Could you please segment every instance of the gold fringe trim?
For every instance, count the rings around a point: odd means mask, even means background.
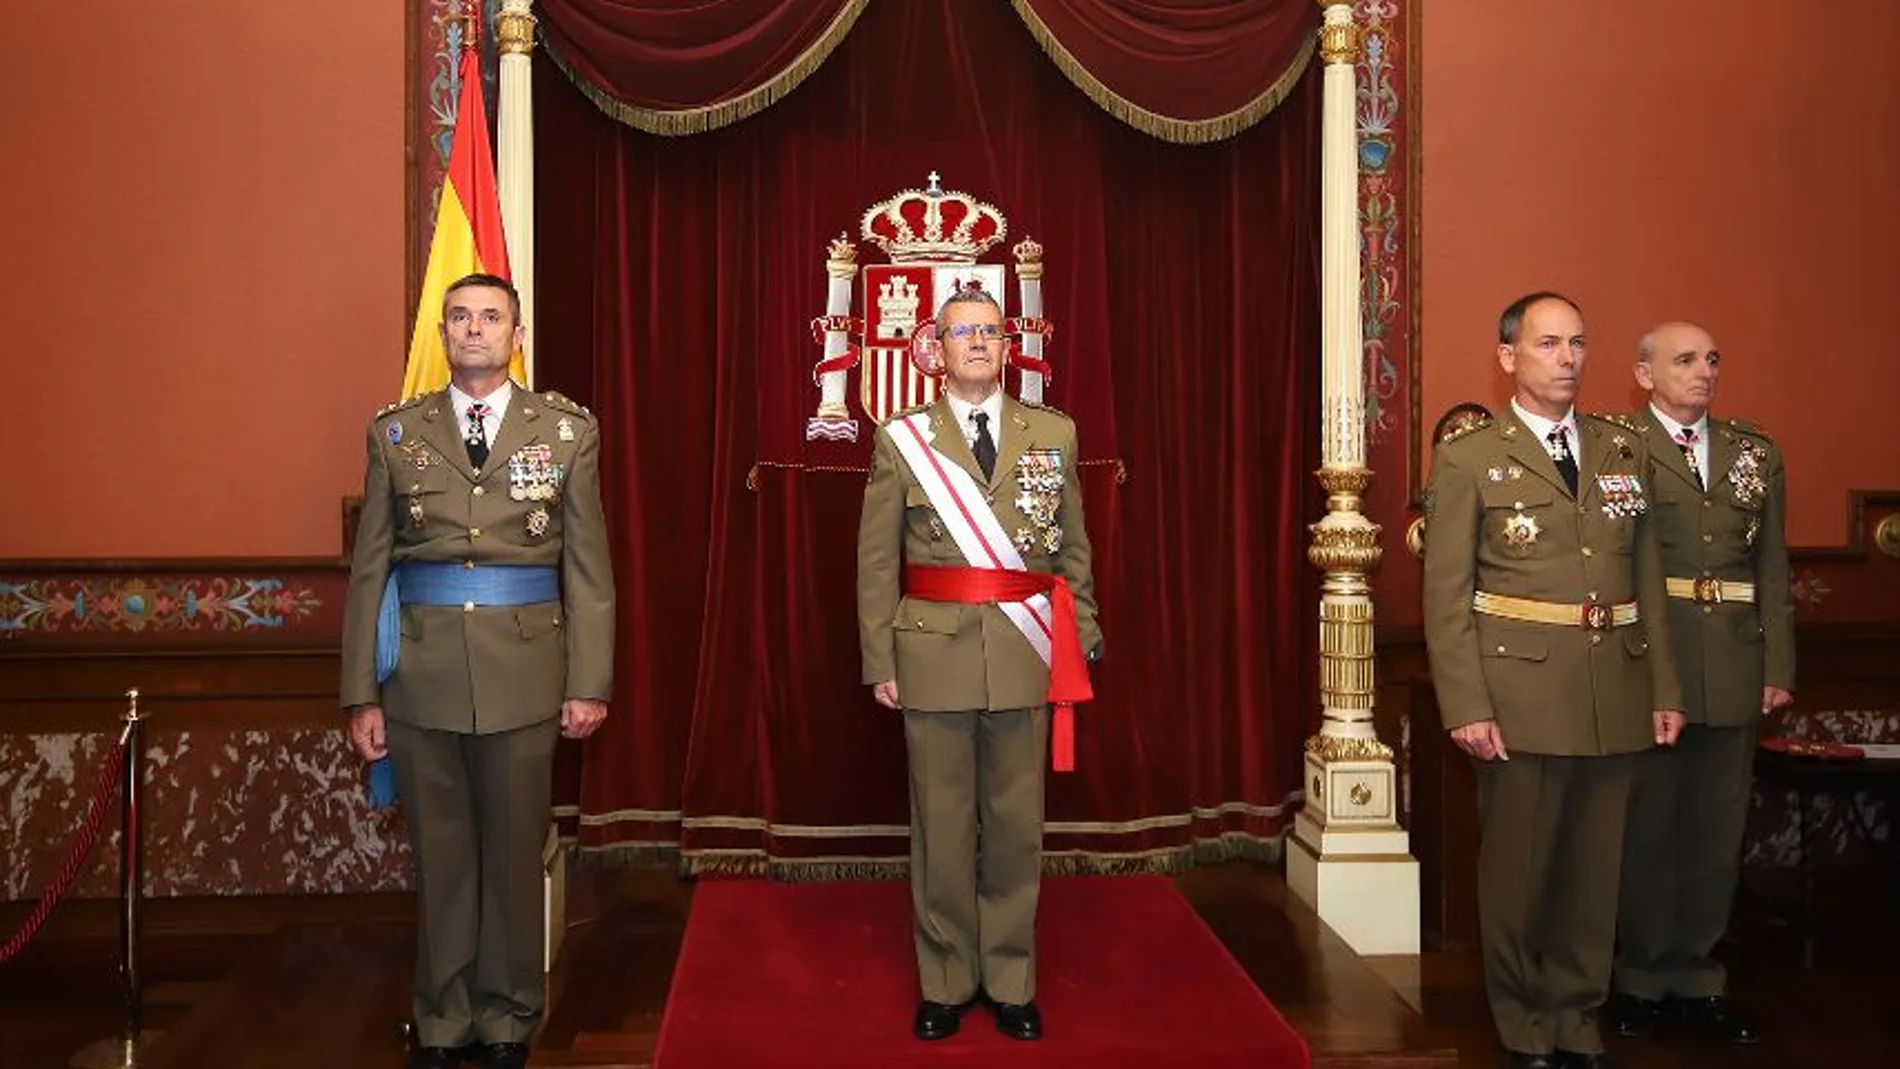
[[[1310,34],[1286,70],[1263,93],[1233,112],[1201,120],[1177,119],[1152,112],[1119,95],[1090,73],[1059,41],[1035,13],[1026,0],[1010,0],[1034,38],[1068,79],[1105,111],[1131,127],[1165,141],[1183,144],[1201,144],[1228,139],[1256,124],[1279,105],[1306,70],[1317,48],[1318,33]]]
[[[820,858],[805,860],[772,858],[760,853],[746,851],[694,853],[681,858],[681,875],[761,878],[794,883],[902,879],[908,874],[908,860],[867,858]]]
[[[576,843],[573,855],[580,865],[593,869],[610,870],[676,868],[680,866],[680,851],[677,843],[623,842],[605,846],[590,847]]]
[[[847,0],[830,25],[808,47],[764,84],[737,97],[711,106],[681,110],[657,110],[626,103],[592,82],[570,65],[550,35],[543,33],[543,46],[555,64],[591,102],[609,117],[641,131],[658,136],[685,136],[713,131],[758,114],[791,93],[827,60],[833,51],[843,41],[867,5],[868,0]]]
[[[1137,852],[1044,851],[1041,871],[1048,877],[1084,875],[1173,875],[1199,866],[1242,860],[1277,866],[1284,860],[1285,832],[1268,838],[1235,832],[1182,844]],[[809,882],[902,879],[908,877],[909,857],[833,856],[804,859],[772,857],[758,849],[691,851],[677,857],[682,877],[706,876],[760,878],[783,882]]]

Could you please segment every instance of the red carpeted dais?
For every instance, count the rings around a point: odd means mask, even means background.
[[[971,1007],[957,1036],[927,1044],[911,1037],[910,1025],[918,994],[911,938],[908,885],[900,881],[791,884],[746,880],[707,880],[697,887],[655,1054],[654,1069],[902,1069],[907,1066],[1013,1067],[1255,1069],[1303,1069],[1310,1064],[1306,1045],[1254,985],[1167,879],[1159,877],[1078,877],[1045,880],[1039,915],[1038,1003],[1044,1013],[1045,1039],[1030,1044],[1004,1038],[985,1009]]]

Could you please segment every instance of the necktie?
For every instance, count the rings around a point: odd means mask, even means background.
[[[1558,471],[1563,477],[1573,497],[1577,494],[1579,471],[1578,465],[1568,443],[1567,427],[1560,425],[1553,429],[1547,437],[1552,458]]]
[[[996,445],[988,429],[989,415],[980,410],[973,413],[971,417],[977,428],[977,432],[973,445],[973,453],[986,480],[991,478],[997,458]]]
[[[465,443],[471,464],[476,468],[483,467],[489,454],[489,448],[485,431],[485,420],[492,410],[484,402],[476,402],[470,406],[467,412],[469,428]]]
[[[1698,462],[1695,448],[1699,437],[1693,429],[1683,428],[1676,437],[1695,485],[1700,489],[1704,488],[1703,477]]]

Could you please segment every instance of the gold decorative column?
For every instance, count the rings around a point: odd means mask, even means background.
[[[532,0],[504,0],[495,23],[499,48],[499,85],[497,165],[497,185],[512,277],[519,294],[526,333],[523,344],[524,365],[530,388],[535,382],[534,340],[535,336],[534,295],[535,265],[533,136],[531,62],[536,21],[531,12]]]
[[[1418,866],[1409,854],[1409,838],[1397,822],[1397,785],[1392,750],[1378,740],[1373,722],[1375,691],[1374,612],[1369,576],[1381,560],[1380,529],[1361,512],[1363,493],[1373,477],[1365,462],[1362,301],[1359,228],[1356,67],[1360,43],[1350,4],[1340,0],[1321,0],[1320,54],[1324,64],[1322,148],[1322,467],[1317,476],[1327,495],[1327,514],[1313,527],[1309,559],[1324,572],[1319,615],[1322,727],[1304,747],[1305,804],[1296,819],[1287,867],[1289,884],[1356,950],[1367,955],[1418,952]]]

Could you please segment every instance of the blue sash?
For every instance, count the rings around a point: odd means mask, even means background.
[[[386,580],[379,606],[376,631],[376,679],[379,685],[387,681],[397,669],[400,650],[400,605],[444,606],[448,605],[507,606],[551,602],[559,599],[559,575],[554,566],[479,565],[472,568],[460,563],[411,561],[398,565]],[[384,808],[395,802],[395,784],[387,756],[370,763],[367,801],[372,808]]]

